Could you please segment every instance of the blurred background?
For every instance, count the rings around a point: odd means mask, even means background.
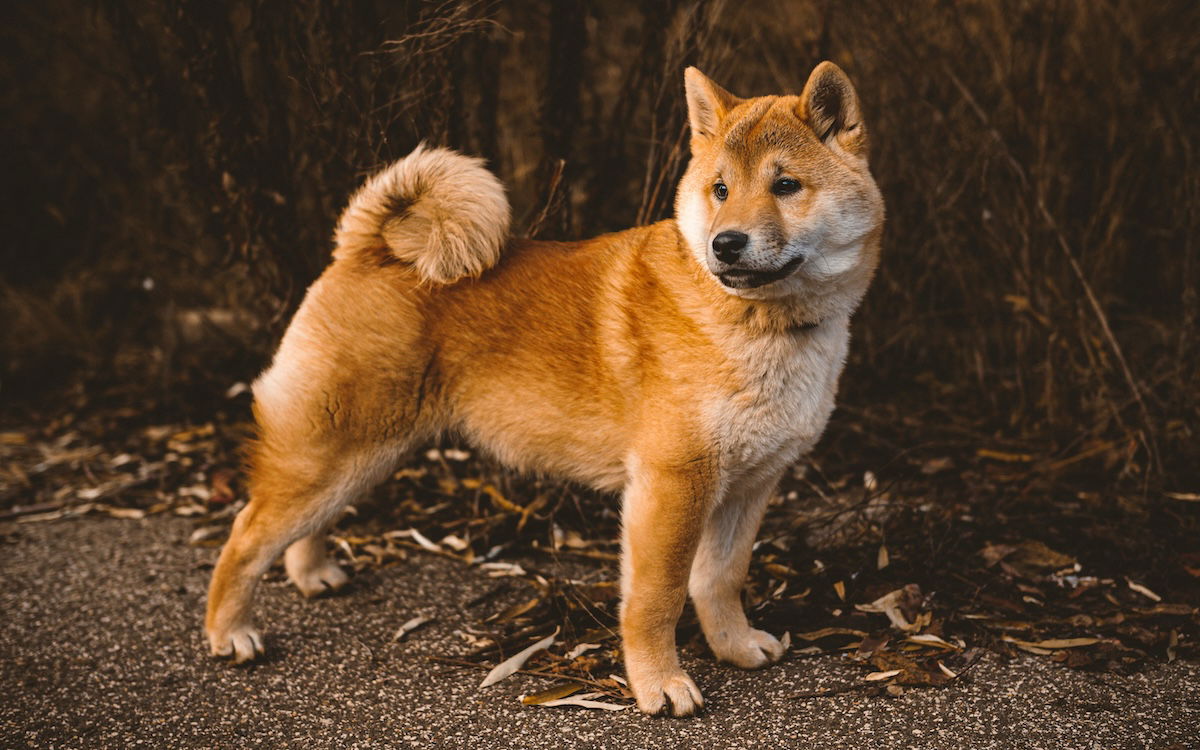
[[[692,63],[739,96],[799,91],[816,62],[832,58],[850,74],[863,101],[872,140],[872,166],[889,206],[884,262],[854,326],[852,353],[825,456],[875,454],[892,461],[959,451],[1079,492],[1121,486],[1140,499],[1196,488],[1200,390],[1197,124],[1200,120],[1200,4],[1188,0],[996,1],[627,2],[620,0],[477,2],[44,1],[4,3],[2,17],[4,242],[0,247],[0,398],[8,419],[103,406],[203,415],[261,369],[304,291],[329,260],[332,227],[345,200],[366,175],[425,141],[484,156],[510,188],[518,233],[550,239],[578,238],[671,216],[675,184],[687,161],[682,69]]]

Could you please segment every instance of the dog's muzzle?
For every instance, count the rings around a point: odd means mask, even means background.
[[[720,271],[715,274],[724,286],[733,289],[750,289],[760,287],[784,279],[790,275],[806,261],[806,255],[801,253],[777,269],[769,270],[730,268]]]

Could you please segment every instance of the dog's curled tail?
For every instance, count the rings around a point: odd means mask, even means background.
[[[352,197],[339,220],[335,235],[335,258],[384,249],[399,260],[409,263],[425,281],[446,284],[466,276],[477,276],[496,263],[509,232],[510,208],[503,186],[481,161],[444,148],[426,148],[423,143],[408,155],[370,177]]]

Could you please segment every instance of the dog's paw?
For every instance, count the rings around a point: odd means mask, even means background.
[[[349,579],[348,575],[335,563],[328,560],[317,566],[300,571],[289,570],[289,578],[304,596],[310,598],[329,592],[335,591],[345,586]]]
[[[691,716],[703,707],[703,698],[694,681],[683,670],[675,670],[661,675],[645,676],[631,683],[639,710],[647,714],[655,715],[669,711],[675,717]]]
[[[749,628],[728,638],[715,638],[710,641],[710,646],[719,660],[726,661],[744,669],[756,669],[778,661],[783,655],[785,649],[780,641],[765,631]]]
[[[250,661],[264,653],[262,638],[258,630],[251,626],[246,625],[232,628],[224,632],[208,631],[211,654],[216,657],[231,658],[235,664],[239,664]]]

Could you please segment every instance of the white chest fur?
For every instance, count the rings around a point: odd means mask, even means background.
[[[847,319],[825,320],[817,329],[754,338],[734,354],[738,372],[734,388],[715,395],[705,408],[705,420],[719,443],[722,467],[727,474],[742,475],[777,471],[813,446],[822,433],[834,407],[838,379],[846,357],[849,336]]]

